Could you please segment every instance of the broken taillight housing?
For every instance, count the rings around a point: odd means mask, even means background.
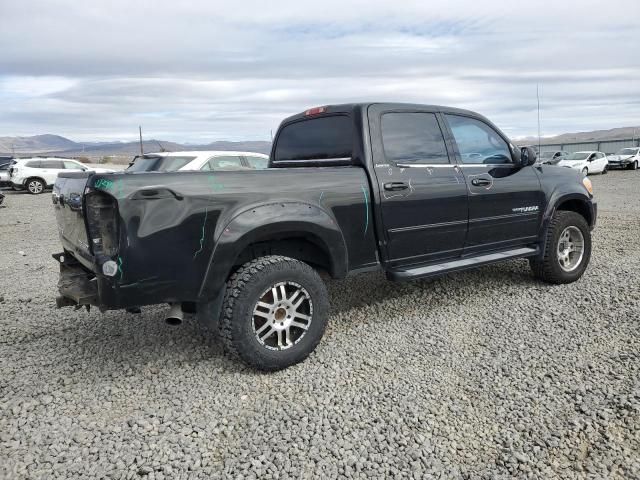
[[[98,256],[102,255],[112,257],[116,255],[118,251],[118,213],[116,200],[111,196],[102,192],[91,192],[85,196],[85,203],[86,213],[91,249],[94,256]]]

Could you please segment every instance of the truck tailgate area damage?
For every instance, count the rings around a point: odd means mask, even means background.
[[[60,270],[58,285],[58,290],[60,294],[56,299],[56,304],[58,308],[66,306],[79,306],[96,304],[98,299],[97,284],[95,275],[85,269],[72,257],[63,253],[53,254],[53,258],[59,262]]]

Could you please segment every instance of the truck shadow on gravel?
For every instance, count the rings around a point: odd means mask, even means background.
[[[213,369],[226,374],[242,372],[252,375],[256,373],[225,355],[217,336],[199,327],[194,319],[189,318],[180,326],[171,326],[164,323],[165,307],[145,307],[142,314],[129,314],[122,311],[113,311],[103,314],[93,311],[89,314],[79,313],[73,328],[52,329],[49,334],[30,339],[43,349],[60,351],[61,345],[66,353],[58,358],[56,369],[65,370],[64,375],[79,375],[100,378],[118,376],[125,372],[124,378],[164,369]],[[348,313],[375,304],[382,311],[402,315],[402,306],[423,302],[426,308],[434,308],[462,297],[468,301],[472,296],[482,300],[488,291],[507,284],[516,292],[535,283],[525,261],[512,261],[430,280],[402,283],[388,282],[382,273],[368,274],[327,282],[332,306],[331,316],[346,315],[353,324],[364,322],[383,324],[387,319],[385,314],[371,321],[365,316]]]
[[[524,288],[540,284],[531,274],[526,260],[514,260],[456,273],[450,273],[444,276],[435,278],[401,283],[388,281],[382,273],[375,273],[358,275],[342,280],[330,280],[326,282],[329,290],[332,314],[343,314],[350,310],[364,307],[375,304],[384,304],[388,302],[401,301],[404,297],[418,294],[423,296],[426,292],[435,305],[445,297],[449,298],[453,295],[465,298],[477,296],[480,301],[488,290],[492,290],[498,286],[507,284],[512,287],[520,287]]]

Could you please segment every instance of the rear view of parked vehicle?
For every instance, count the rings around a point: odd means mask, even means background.
[[[210,171],[251,170],[267,168],[269,157],[263,154],[250,152],[224,151],[184,151],[182,152],[166,152],[152,153],[136,156],[126,170],[128,172],[166,172],[195,170]]]
[[[569,155],[569,152],[563,151],[548,151],[542,152],[539,156],[539,163],[544,164],[552,165],[556,165],[564,158]]]
[[[53,158],[28,158],[26,159],[18,159],[9,169],[9,180],[12,187],[17,190],[26,190],[32,194],[40,194],[46,189],[52,187],[56,180],[60,172],[84,172],[107,173],[113,172],[113,170],[89,167],[77,161],[69,159]]]
[[[590,151],[573,152],[561,160],[557,165],[572,168],[581,171],[584,176],[596,173],[607,173],[608,167],[608,162],[606,156],[603,152]]]
[[[622,148],[614,155],[607,156],[608,166],[610,168],[624,168],[633,170],[637,170],[640,164],[640,147],[634,147],[630,148]]]

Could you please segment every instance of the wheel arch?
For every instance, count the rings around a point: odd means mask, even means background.
[[[572,211],[584,217],[591,229],[595,226],[596,214],[593,203],[586,195],[582,193],[575,192],[556,195],[549,203],[544,215],[539,237],[540,253],[539,257],[544,256],[545,243],[544,241],[553,216],[557,211]]]
[[[215,245],[199,291],[199,298],[204,301],[214,297],[224,286],[227,280],[236,267],[261,256],[270,255],[281,255],[304,261],[316,268],[325,270],[334,278],[345,277],[348,269],[348,255],[345,241],[337,222],[324,210],[316,206],[297,202],[264,205],[247,210],[237,215],[218,230]]]
[[[28,184],[33,180],[37,180],[41,182],[43,186],[43,190],[45,190],[48,186],[48,185],[45,179],[41,177],[36,175],[32,175],[32,176],[27,177],[24,183],[25,189],[29,190],[28,189]]]
[[[594,218],[594,213],[589,201],[587,199],[578,197],[562,198],[554,210],[554,211],[572,211],[579,214],[585,218],[585,219],[591,228],[593,226]]]

